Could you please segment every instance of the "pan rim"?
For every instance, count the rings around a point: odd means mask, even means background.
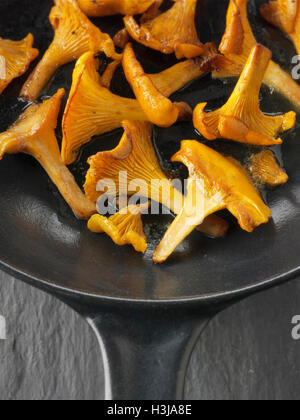
[[[126,297],[102,295],[73,288],[64,287],[54,282],[34,276],[32,273],[29,273],[0,259],[0,268],[8,274],[48,293],[52,295],[67,295],[76,298],[82,298],[105,302],[126,304],[162,305],[181,304],[181,305],[194,303],[199,305],[203,304],[218,303],[240,299],[259,292],[276,286],[294,279],[300,275],[300,265],[294,269],[284,272],[273,277],[270,277],[262,281],[258,281],[241,288],[236,288],[228,291],[207,293],[202,295],[189,297],[187,296],[181,298],[157,299],[125,298]]]

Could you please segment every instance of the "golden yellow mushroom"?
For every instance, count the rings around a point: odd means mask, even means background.
[[[101,152],[89,158],[88,162],[90,166],[86,178],[86,182],[84,188],[87,196],[91,201],[96,202],[104,194],[113,201],[117,193],[123,196],[137,194],[142,197],[149,198],[162,204],[171,210],[174,214],[178,214],[182,207],[184,199],[183,195],[173,186],[171,181],[167,178],[161,169],[152,142],[152,124],[145,122],[139,122],[125,121],[123,125],[125,132],[119,144],[114,150],[110,151]],[[224,235],[228,229],[228,223],[215,216],[205,222],[198,230],[212,237],[219,237]]]
[[[260,11],[265,20],[266,20],[273,25],[279,28],[287,35],[288,35],[293,42],[297,50],[298,54],[300,54],[300,0],[277,0],[275,1],[271,1],[268,3],[261,6]]]
[[[11,154],[24,153],[33,156],[45,170],[75,214],[78,218],[87,219],[96,212],[95,204],[87,199],[76,183],[73,176],[62,162],[58,145],[55,135],[58,114],[60,109],[61,100],[65,93],[64,89],[60,89],[52,98],[46,100],[41,104],[32,104],[15,123],[5,132],[0,134],[0,160],[6,154]]]
[[[138,205],[131,205],[112,216],[108,218],[98,214],[91,217],[88,223],[88,229],[95,233],[106,233],[112,239],[114,243],[120,246],[128,245],[132,245],[137,252],[145,253],[147,249],[147,240],[143,228],[142,215],[149,207],[149,203]]]
[[[106,68],[100,80],[102,86],[108,89],[110,89],[111,83],[116,70],[120,64],[120,61],[116,61],[111,62]]]
[[[192,112],[188,105],[183,103],[173,103],[158,90],[149,76],[146,75],[141,65],[137,60],[131,44],[127,44],[124,51],[123,58],[123,67],[127,80],[131,86],[142,109],[149,121],[161,127],[169,127],[175,123],[178,119],[180,114],[188,117]]]
[[[83,12],[88,16],[98,17],[109,16],[118,14],[127,15],[136,15],[144,13],[156,0],[78,0],[78,3]]]
[[[248,0],[230,0],[227,14],[226,25],[226,29],[219,47],[219,51],[224,55],[223,60],[221,60],[220,68],[213,72],[213,76],[217,78],[224,78],[228,77],[239,76],[243,70],[252,49],[257,43],[252,31],[248,18],[247,10]]]
[[[253,49],[238,82],[234,91],[226,104],[221,108],[215,111],[206,113],[204,110],[206,103],[199,104],[194,111],[194,124],[196,128],[203,136],[209,140],[214,140],[218,138],[224,138],[243,143],[268,146],[274,145],[283,143],[280,138],[275,138],[277,134],[290,129],[294,126],[296,119],[296,115],[293,111],[283,115],[273,116],[268,116],[263,114],[260,109],[259,92],[262,83],[271,58],[271,51],[260,45],[256,45]]]
[[[251,160],[250,170],[255,180],[261,184],[265,184],[269,186],[274,187],[287,183],[289,178],[286,172],[281,168],[276,159],[274,153],[270,150],[266,150],[266,149],[254,155]]]
[[[27,71],[29,67],[31,62],[38,56],[39,52],[37,49],[33,48],[34,39],[32,34],[29,34],[27,37],[20,41],[14,41],[0,38],[0,95],[9,84],[10,84],[12,80],[23,75]]]
[[[184,206],[170,227],[153,255],[154,262],[161,263],[165,261],[188,235],[209,215],[223,209],[228,209],[237,219],[242,229],[251,232],[258,226],[268,222],[271,216],[271,211],[265,204],[249,179],[245,170],[236,161],[224,157],[217,152],[204,145],[197,142],[188,140],[182,142],[181,150],[171,159],[175,162],[181,162],[189,168],[190,175],[188,182],[188,191]]]
[[[145,21],[140,25],[138,24],[133,16],[126,16],[124,19],[126,29],[133,39],[142,44],[153,49],[160,51],[165,54],[170,54],[175,53],[178,59],[184,58],[193,58],[202,55],[205,51],[205,46],[200,42],[195,25],[195,15],[197,0],[173,0],[175,4],[167,11],[161,14],[153,19]]]
[[[225,33],[219,48],[224,55],[223,59],[219,61],[219,69],[213,72],[213,77],[218,78],[223,78],[239,76],[243,70],[249,55],[252,49],[257,43],[252,31],[248,18],[247,7],[249,0],[230,0],[227,16],[227,23]],[[271,61],[265,74],[264,83],[268,86],[276,90],[287,98],[298,108],[300,108],[300,87],[292,78],[288,73],[283,70],[275,62]]]
[[[99,63],[94,57],[93,53],[90,52],[83,55],[76,64],[73,76],[73,82],[67,104],[64,113],[62,127],[63,131],[62,154],[63,162],[68,165],[75,161],[82,146],[90,141],[93,136],[100,135],[121,127],[123,119],[140,120],[145,121],[147,118],[136,100],[121,97],[113,94],[110,90],[103,86],[100,76],[97,70]]]
[[[168,97],[183,88],[191,82],[218,67],[221,56],[217,54],[216,47],[212,44],[207,44],[207,50],[206,54],[198,58],[182,61],[167,69],[157,74],[148,75],[157,89],[165,96]]]
[[[152,143],[152,126],[149,122],[123,121],[124,134],[119,144],[113,151],[100,152],[88,159],[90,168],[87,174],[86,181],[84,188],[87,196],[91,201],[97,202],[98,199],[105,191],[97,191],[98,182],[104,179],[109,179],[115,182],[116,188],[124,194],[132,195],[138,192],[142,196],[146,198],[152,198],[165,205],[176,213],[182,208],[182,194],[174,188],[161,169]],[[120,172],[127,171],[126,175],[129,191],[120,183]],[[150,194],[152,180],[157,180],[161,182],[161,185],[152,184],[152,194]],[[166,200],[169,200],[168,194],[163,194],[163,189],[170,190],[170,203]],[[142,189],[138,184],[139,180],[143,180]]]
[[[150,7],[143,14],[140,19],[140,23],[142,23],[153,19],[157,17],[160,13],[160,7],[163,2],[163,0],[154,0],[154,1]],[[123,28],[113,37],[115,45],[123,49],[129,41],[130,37],[130,36],[126,28],[126,27]],[[134,15],[134,13],[126,13],[126,15],[130,16]]]
[[[77,61],[73,75],[73,80],[71,90],[65,110],[62,124],[63,130],[62,155],[63,162],[68,165],[75,161],[82,146],[90,141],[93,136],[100,135],[121,127],[123,120],[145,121],[149,120],[142,110],[137,100],[125,98],[112,94],[107,88],[110,82],[114,68],[110,68],[109,73],[106,73],[101,79],[98,73],[99,60],[95,59],[93,53],[90,52],[85,54]],[[181,88],[194,79],[201,76],[207,68],[208,63],[195,60],[189,60],[184,62],[180,63],[161,73],[149,76],[162,94],[169,96],[177,90]]]
[[[160,8],[164,0],[154,0],[154,1],[150,7],[144,12],[140,19],[141,24],[142,23],[147,21],[152,20],[158,16],[161,12],[160,13]],[[134,15],[131,13],[127,13],[127,15]]]
[[[103,52],[109,57],[118,60],[122,59],[120,55],[116,53],[113,41],[108,34],[103,33],[94,25],[90,21],[79,8],[78,3],[74,0],[55,0],[55,4],[50,13],[50,21],[53,27],[55,34],[53,41],[37,66],[24,85],[20,95],[27,100],[35,100],[59,67],[63,65],[76,60],[83,54],[88,51],[93,51],[94,53]]]

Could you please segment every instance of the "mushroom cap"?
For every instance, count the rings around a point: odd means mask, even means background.
[[[27,37],[20,41],[14,41],[0,38],[0,95],[9,84],[10,84],[12,80],[23,75],[27,71],[29,67],[31,62],[39,55],[39,51],[33,47],[34,38],[32,34],[28,34]]]
[[[91,51],[81,56],[77,62],[73,74],[73,79],[70,93],[64,113],[62,125],[63,135],[62,148],[61,152],[63,162],[68,165],[75,161],[82,146],[90,141],[93,136],[104,134],[122,126],[122,121],[128,119],[145,121],[147,118],[136,100],[125,98],[115,95],[108,89],[102,85],[102,81],[98,72],[99,62]]]
[[[109,180],[113,181],[118,191],[122,186],[120,183],[120,173],[126,172],[127,183],[125,192],[130,194],[127,190],[129,183],[133,182],[132,186],[133,190],[131,194],[136,192],[135,187],[135,181],[142,180],[146,182],[146,191],[139,192],[148,198],[149,194],[148,188],[151,183],[152,179],[168,181],[161,169],[152,143],[152,126],[149,122],[125,121],[123,123],[124,133],[119,144],[115,149],[110,151],[100,152],[89,158],[88,162],[90,165],[86,178],[86,182],[84,187],[87,197],[95,203],[104,192],[97,191],[100,180]]]
[[[137,206],[130,206],[113,216],[107,218],[98,214],[91,217],[88,223],[88,228],[95,233],[106,233],[118,246],[132,245],[137,252],[145,253],[147,249],[147,239],[143,230],[142,213],[149,207],[149,203]]]
[[[273,0],[268,3],[264,4],[260,7],[260,12],[264,19],[273,25],[278,27],[287,34],[294,33],[297,22],[297,17],[299,17],[300,11],[300,4],[299,0]]]
[[[78,3],[83,12],[88,16],[99,17],[109,16],[117,14],[130,15],[138,15],[144,13],[156,0],[78,0]]]
[[[111,38],[108,34],[102,32],[98,27],[93,24],[81,10],[78,5],[77,1],[73,0],[55,0],[55,5],[51,10],[49,18],[55,32],[54,42],[55,46],[54,50],[64,54],[65,63],[76,60],[83,54],[88,51],[92,51],[96,53],[100,51],[104,52],[108,57],[121,60],[121,55],[116,53],[114,44]]]
[[[165,54],[170,54],[175,53],[178,59],[184,58],[193,58],[202,55],[205,50],[204,45],[200,42],[195,25],[195,15],[197,0],[176,0],[175,4],[168,10],[154,18],[144,22],[139,26],[133,16],[127,16],[124,18],[125,26],[131,37],[140,43],[153,49],[160,51]]]
[[[227,208],[238,220],[243,229],[250,232],[260,224],[267,223],[271,215],[270,209],[266,206],[261,197],[252,183],[246,171],[243,167],[236,162],[223,156],[214,150],[196,141],[190,141],[189,140],[181,142],[181,150],[173,156],[172,161],[183,163],[189,170],[191,177],[198,179],[203,180],[205,187],[204,195],[209,198],[217,194],[217,197],[223,197],[219,204],[221,209]]]
[[[265,149],[260,152],[254,155],[251,160],[250,170],[255,180],[259,183],[274,187],[287,183],[289,178],[286,172],[281,168],[276,159],[274,153],[270,150]]]

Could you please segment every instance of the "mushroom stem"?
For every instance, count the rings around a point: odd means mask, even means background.
[[[55,73],[62,65],[66,64],[65,60],[58,59],[58,55],[53,53],[55,47],[52,43],[51,45],[40,62],[39,62],[26,81],[21,91],[20,96],[26,100],[33,101],[37,99],[40,93],[46,86],[49,82]]]
[[[292,36],[292,39],[294,43],[296,49],[297,51],[299,55],[300,53],[300,36],[298,35],[296,36]],[[299,29],[298,30],[299,34],[300,32],[300,26],[299,19],[297,23]]]
[[[169,257],[185,238],[189,236],[196,228],[200,229],[202,224],[206,217],[213,214],[216,211],[220,210],[220,205],[213,195],[209,201],[203,192],[203,187],[201,183],[199,183],[197,179],[190,179],[188,183],[188,193],[184,207],[182,209],[166,233],[153,255],[153,259],[155,263],[162,263]],[[202,203],[201,208],[195,207],[196,203]]]
[[[246,64],[234,91],[236,97],[248,96],[255,98],[257,103],[259,104],[259,94],[265,75],[267,69],[271,59],[272,55],[271,51],[265,48],[258,45],[254,48],[253,48]]]
[[[170,198],[170,209],[176,216],[180,212],[183,206],[184,198],[184,197],[181,192],[180,192],[175,188],[173,187],[171,191]]]
[[[68,169],[63,163],[61,159],[60,152],[55,135],[54,133],[43,132],[41,138],[36,139],[34,143],[34,147],[27,146],[27,153],[34,157],[37,160],[47,173],[52,181],[56,186],[65,200],[78,218],[86,220],[91,216],[96,213],[96,207],[94,203],[87,199],[75,181],[74,177]]]
[[[290,75],[286,72],[278,65],[272,61],[270,63],[264,79],[264,83],[271,88],[275,89],[278,92],[284,96],[288,99],[296,106],[299,111],[300,107],[300,87],[295,80],[292,79]]]
[[[198,60],[190,59],[179,63],[167,69],[160,73],[148,75],[157,89],[162,92],[164,96],[168,97],[182,88],[192,81],[200,77],[206,73],[204,70],[201,70],[201,64]]]
[[[6,60],[4,56],[0,55],[0,82],[5,81],[7,72],[7,65]]]

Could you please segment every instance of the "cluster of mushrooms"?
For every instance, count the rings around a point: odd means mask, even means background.
[[[136,251],[146,253],[147,241],[143,227],[142,214],[149,208],[148,188],[139,188],[139,195],[147,200],[141,204],[132,205],[110,217],[98,214],[96,204],[103,193],[96,187],[102,179],[112,179],[119,188],[119,173],[126,170],[129,182],[141,178],[149,187],[153,179],[161,181],[154,200],[169,208],[176,216],[153,255],[154,263],[161,263],[167,260],[181,242],[195,229],[212,237],[223,237],[230,225],[214,213],[226,209],[236,218],[241,228],[248,232],[269,221],[271,212],[255,186],[256,181],[273,187],[288,182],[288,176],[278,163],[269,146],[281,144],[282,140],[277,136],[295,126],[296,113],[292,111],[284,115],[270,116],[264,115],[260,108],[259,93],[263,83],[275,89],[288,98],[296,108],[300,108],[300,87],[290,76],[271,60],[272,54],[269,49],[257,43],[248,20],[247,9],[248,0],[230,0],[227,16],[226,30],[219,48],[210,43],[204,44],[199,40],[195,24],[197,0],[173,0],[174,4],[166,12],[161,10],[162,0],[55,0],[50,15],[50,21],[55,32],[53,41],[22,88],[20,97],[32,103],[12,126],[0,136],[0,159],[6,154],[25,153],[33,156],[43,167],[77,217],[88,221],[88,228],[94,233],[107,233],[117,245],[132,245]],[[192,120],[196,130],[207,140],[223,139],[263,147],[262,151],[253,155],[251,164],[247,170],[233,158],[226,157],[196,140],[183,140],[179,151],[173,156],[172,161],[184,164],[189,172],[186,195],[179,192],[161,169],[152,141],[153,126],[170,127],[179,120]],[[187,103],[172,102],[169,97],[192,81],[210,72],[213,78],[239,77],[238,81],[232,94],[223,107],[211,112],[205,112],[207,103],[199,103],[193,111]],[[24,74],[39,53],[33,46],[34,38],[30,33],[24,40],[17,42],[0,38],[0,95],[13,79]],[[300,0],[275,0],[260,7],[262,16],[290,36],[300,55]],[[67,167],[76,161],[81,148],[95,136],[110,132],[123,127],[124,133],[119,144],[114,150],[100,152],[88,159],[89,166],[83,192]],[[61,89],[52,97],[41,102],[35,102],[59,67],[76,60],[71,89],[62,120],[63,141],[60,150],[55,133],[58,116],[65,91]],[[158,74],[146,74],[136,56],[130,39],[166,54],[176,54],[177,64]],[[117,14],[124,15],[124,27],[113,39],[93,24],[88,16],[101,17]],[[130,99],[113,94],[109,88],[115,72],[120,64],[137,99]],[[100,53],[104,53],[111,61],[101,76],[98,71]],[[171,193],[167,198],[160,187],[166,187]],[[133,187],[126,195],[137,193]]]

